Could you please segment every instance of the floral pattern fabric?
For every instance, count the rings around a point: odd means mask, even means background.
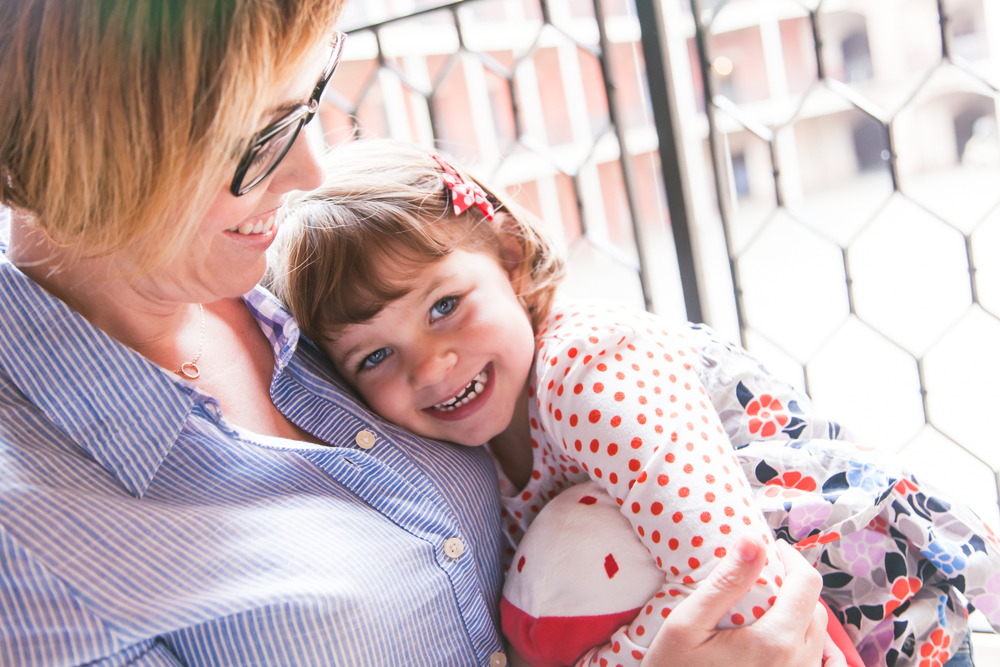
[[[967,607],[971,602],[1000,630],[1000,541],[971,510],[953,503],[871,447],[853,443],[845,429],[816,415],[808,398],[772,376],[743,349],[720,340],[705,326],[669,323],[653,315],[617,307],[558,305],[538,333],[536,358],[529,389],[534,470],[528,486],[517,490],[501,475],[508,560],[539,509],[563,489],[591,478],[614,498],[665,576],[664,587],[633,623],[616,631],[610,642],[587,653],[577,664],[638,665],[664,618],[708,574],[740,531],[761,531],[794,544],[824,576],[824,598],[840,618],[867,665],[898,667],[943,665],[967,633]],[[769,607],[782,573],[778,559],[772,558],[760,581],[722,626],[733,627],[751,623]]]

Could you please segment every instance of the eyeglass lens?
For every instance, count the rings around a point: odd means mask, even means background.
[[[253,156],[241,179],[238,173],[233,186],[233,193],[239,196],[248,192],[270,175],[289,150],[301,129],[312,117],[313,113],[303,109],[303,115],[297,120],[289,123],[273,135],[251,148]],[[330,78],[339,62],[346,36],[341,33],[337,33],[332,44],[333,50],[330,61],[314,93],[317,104],[321,101]]]
[[[261,144],[255,147],[255,153],[243,177],[240,191],[245,192],[252,188],[269,175],[273,169],[289,150],[297,135],[302,125],[302,119],[291,123]]]

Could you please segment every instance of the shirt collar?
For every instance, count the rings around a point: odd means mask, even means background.
[[[196,402],[207,397],[191,385],[170,375],[140,355],[116,341],[31,280],[0,254],[0,341],[0,372],[5,372],[24,395],[132,494],[141,498],[178,437]],[[275,353],[275,375],[285,368],[294,354],[299,330],[293,318],[261,287],[244,297],[271,343]],[[6,239],[0,234],[0,253],[6,251]]]
[[[287,367],[295,353],[300,336],[300,330],[296,320],[270,292],[259,286],[243,297],[247,306],[271,344],[275,362],[273,377],[277,377]]]

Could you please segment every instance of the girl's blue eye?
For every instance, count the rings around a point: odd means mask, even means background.
[[[449,296],[441,299],[435,303],[430,312],[432,321],[435,321],[450,314],[457,306],[459,299],[457,296]]]
[[[363,359],[361,363],[361,370],[373,368],[384,361],[392,352],[387,348],[380,348]]]

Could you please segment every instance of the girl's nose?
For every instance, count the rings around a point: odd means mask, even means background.
[[[446,379],[449,372],[457,364],[457,354],[449,348],[428,351],[417,363],[413,371],[413,381],[415,388],[420,389],[434,385]]]

